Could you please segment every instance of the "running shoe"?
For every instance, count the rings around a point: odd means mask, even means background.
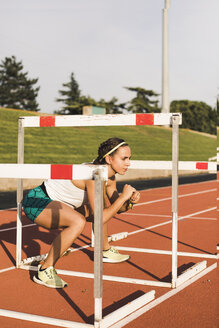
[[[128,260],[131,257],[128,255],[120,254],[116,248],[112,247],[110,247],[110,249],[103,251],[103,262],[108,263],[120,263]]]
[[[66,282],[64,281],[58,276],[56,271],[54,267],[52,266],[49,267],[43,270],[41,270],[41,265],[39,265],[37,274],[33,277],[34,282],[45,286],[51,288],[63,288],[68,286]]]

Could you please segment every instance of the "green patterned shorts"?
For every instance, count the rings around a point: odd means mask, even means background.
[[[45,208],[52,200],[46,195],[40,186],[39,186],[35,188],[29,191],[29,192],[24,199],[23,203],[23,207],[25,215],[32,221],[34,222],[34,221],[37,217]]]

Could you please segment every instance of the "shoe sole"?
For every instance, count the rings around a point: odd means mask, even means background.
[[[130,259],[130,257],[126,258],[127,259],[118,260],[114,260],[106,258],[103,257],[103,263],[115,263],[115,264],[117,263],[121,263],[126,261]]]
[[[33,281],[37,283],[38,284],[42,285],[46,287],[53,288],[57,288],[55,289],[59,288],[63,288],[69,286],[66,284],[63,286],[57,286],[49,285],[45,283],[41,280],[39,279],[35,276],[33,278]]]

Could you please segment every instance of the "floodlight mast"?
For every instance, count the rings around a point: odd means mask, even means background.
[[[168,10],[170,6],[170,0],[165,0],[165,7],[163,10],[163,29],[162,50],[162,113],[169,113],[169,82],[168,61]]]

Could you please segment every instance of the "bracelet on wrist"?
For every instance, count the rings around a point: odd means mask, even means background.
[[[133,208],[133,204],[129,199],[128,205],[127,209],[128,207],[128,211],[129,210]]]

